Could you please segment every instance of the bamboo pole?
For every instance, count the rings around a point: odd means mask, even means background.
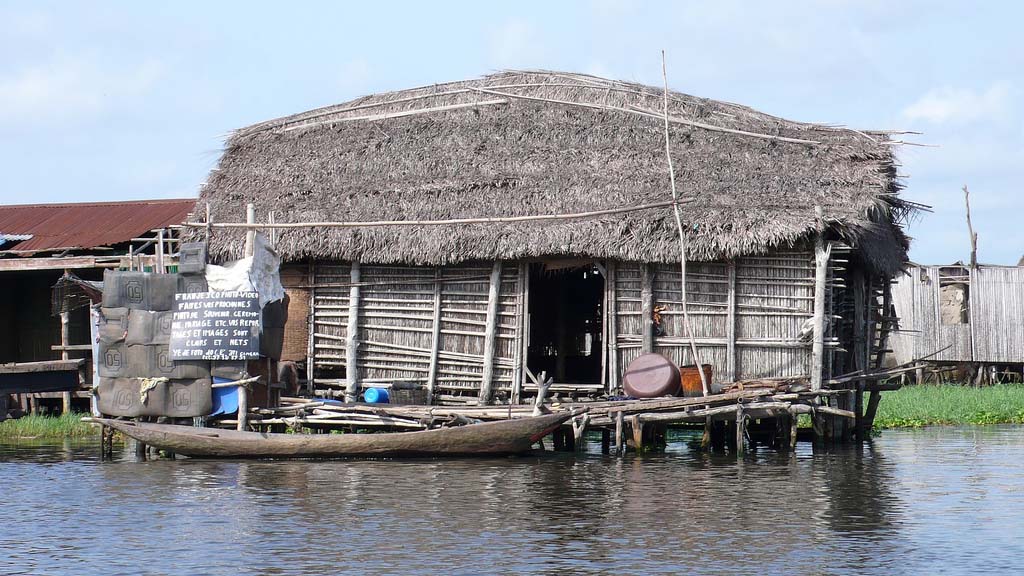
[[[516,322],[515,327],[515,338],[513,344],[513,374],[510,404],[518,404],[521,400],[522,389],[524,380],[524,367],[526,363],[526,343],[528,336],[525,332],[526,325],[528,286],[528,273],[529,265],[524,262],[519,262],[517,270],[517,303],[515,315]]]
[[[487,316],[484,336],[483,365],[479,398],[482,405],[490,404],[492,398],[494,377],[494,358],[498,339],[496,321],[500,294],[502,270],[502,262],[499,260],[494,262],[489,283]]]
[[[683,316],[683,323],[686,335],[690,340],[690,349],[694,363],[697,367],[702,386],[703,396],[709,395],[709,384],[705,375],[696,344],[693,338],[693,332],[687,309],[686,275],[687,269],[686,236],[683,229],[680,212],[678,192],[676,186],[670,144],[668,105],[668,87],[665,52],[662,50],[662,68],[664,84],[664,93],[663,104],[665,147],[673,201],[674,216],[679,236],[680,250],[681,285],[681,305]]]
[[[624,451],[624,419],[622,411],[617,411],[614,416],[615,428],[615,449],[616,455],[622,455]]]

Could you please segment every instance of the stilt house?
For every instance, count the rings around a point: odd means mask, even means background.
[[[617,393],[624,368],[642,352],[656,351],[683,365],[695,363],[683,317],[681,245],[671,201],[661,89],[578,74],[517,70],[476,79],[376,95],[242,128],[233,134],[200,196],[198,213],[208,204],[213,223],[244,223],[247,203],[255,203],[260,222],[295,223],[501,219],[489,222],[382,226],[313,226],[275,231],[291,295],[288,348],[307,362],[307,375],[318,391],[346,385],[403,382],[425,386],[434,402],[524,401],[543,373],[554,380],[554,391],[567,394]],[[672,92],[668,96],[669,138],[686,252],[686,302],[699,362],[712,365],[715,383],[762,377],[808,375],[816,379],[879,362],[886,330],[885,289],[906,262],[908,241],[900,226],[914,206],[900,198],[890,134],[787,121],[741,106]],[[242,230],[210,227],[210,255],[225,260],[242,254]],[[597,216],[511,221],[507,217],[598,212]],[[816,310],[823,322],[819,349],[812,334]]]

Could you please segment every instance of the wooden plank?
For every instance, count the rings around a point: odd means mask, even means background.
[[[0,258],[0,271],[24,271],[78,269],[101,268],[119,268],[121,259],[112,259],[108,257],[82,256],[74,257],[46,258]]]
[[[442,276],[442,268],[435,268],[435,274],[433,312],[431,342],[427,387],[427,404],[433,404],[435,388],[437,379],[437,373],[440,345],[441,317],[442,286],[441,282]]]
[[[484,348],[483,353],[484,361],[479,398],[480,402],[485,405],[490,404],[493,390],[494,372],[494,358],[498,336],[496,323],[501,283],[502,262],[499,260],[494,262],[489,282],[488,301]]]
[[[650,264],[645,263],[641,265],[641,353],[652,353],[654,345],[653,320],[653,286],[654,272]]]
[[[0,364],[0,374],[17,374],[60,371],[78,371],[84,364],[86,360],[82,358],[79,359],[55,360],[32,362]]]

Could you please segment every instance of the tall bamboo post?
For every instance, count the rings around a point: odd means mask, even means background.
[[[662,54],[662,68],[664,85],[663,110],[665,146],[673,203],[673,211],[679,237],[681,278],[681,306],[683,317],[683,323],[689,342],[693,362],[697,367],[702,386],[702,392],[704,396],[709,396],[709,383],[705,374],[693,334],[692,326],[688,315],[686,282],[687,276],[686,236],[682,224],[679,204],[680,200],[676,186],[670,144],[668,105],[668,88],[665,53],[663,49]]]
[[[737,363],[736,340],[736,324],[737,320],[736,309],[736,262],[734,259],[727,262],[727,281],[728,283],[726,329],[726,367],[725,382],[732,382],[736,381],[738,372]]]
[[[346,379],[345,402],[350,403],[357,402],[360,391],[359,370],[358,362],[359,324],[360,289],[361,276],[360,265],[358,261],[352,261],[350,269],[350,279],[349,308],[346,339]]]
[[[249,402],[248,387],[244,386],[237,386],[238,407],[237,416],[237,430],[244,431],[248,429],[248,418]],[[251,228],[247,230],[245,244],[245,256],[250,257],[254,255],[255,247],[255,240],[256,228]],[[247,224],[255,224],[256,220],[255,205],[252,203],[248,203],[246,209],[246,220]],[[268,387],[269,385],[269,372],[268,374]]]
[[[498,259],[493,265],[489,281],[489,286],[483,357],[483,366],[479,399],[481,404],[485,405],[490,404],[493,390],[494,372],[494,359],[497,341],[497,316],[501,284],[502,262]]]

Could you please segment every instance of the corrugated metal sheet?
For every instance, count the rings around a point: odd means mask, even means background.
[[[53,204],[0,206],[0,231],[12,235],[32,235],[30,239],[3,245],[4,250],[46,250],[64,248],[90,248],[120,244],[153,229],[182,223],[195,206],[195,199],[175,199],[120,202]]]

